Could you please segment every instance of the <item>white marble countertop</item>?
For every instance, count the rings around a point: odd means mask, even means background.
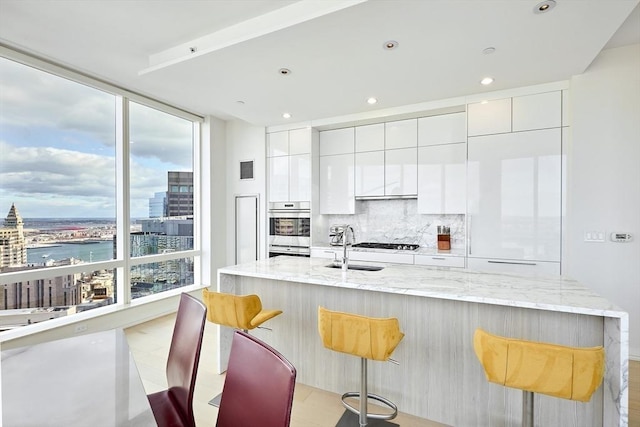
[[[443,299],[583,314],[617,318],[627,317],[627,313],[596,293],[572,279],[561,277],[527,277],[504,273],[499,274],[441,267],[432,267],[374,263],[386,267],[380,271],[366,271],[350,270],[344,274],[341,269],[326,268],[330,261],[320,258],[279,256],[272,258],[218,269],[218,273],[305,283],[328,286],[342,287]],[[373,264],[360,261],[352,261],[351,264]]]

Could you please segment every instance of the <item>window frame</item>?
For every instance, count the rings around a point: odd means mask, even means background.
[[[201,193],[202,187],[200,183],[201,172],[202,128],[204,117],[134,92],[100,79],[36,56],[0,45],[0,57],[34,68],[39,70],[114,95],[116,100],[115,117],[116,137],[115,141],[116,199],[116,257],[112,260],[31,270],[17,271],[0,274],[0,288],[12,283],[47,279],[51,277],[104,269],[114,271],[118,278],[117,283],[118,300],[114,304],[5,331],[0,332],[0,342],[22,337],[138,306],[174,297],[180,293],[198,290],[204,287],[202,278],[201,224],[202,218]],[[129,129],[129,101],[131,101],[192,122],[192,146],[194,198],[193,227],[194,249],[190,250],[137,257],[130,257],[130,152]],[[194,284],[143,297],[132,299],[130,277],[131,267],[142,264],[159,262],[184,258],[194,258]]]

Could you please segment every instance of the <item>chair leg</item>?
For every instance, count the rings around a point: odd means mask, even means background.
[[[208,402],[208,404],[213,406],[215,407],[219,407],[222,395],[222,393],[220,393],[217,395]],[[249,333],[247,329],[242,330],[246,333]]]
[[[534,427],[534,393],[529,391],[523,390],[523,402],[522,425],[524,427]]]

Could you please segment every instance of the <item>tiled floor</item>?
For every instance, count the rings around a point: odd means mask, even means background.
[[[166,388],[165,367],[175,319],[175,315],[169,315],[129,328],[125,331],[135,360],[147,393],[158,391]],[[297,383],[295,391],[291,427],[334,427],[344,410],[341,404],[339,395],[303,385]],[[224,376],[214,374],[215,359],[213,325],[207,322],[194,399],[194,408],[197,425],[202,427],[215,426],[217,409],[207,402],[222,390]],[[629,427],[640,427],[640,362],[630,362],[630,412]],[[400,414],[393,422],[403,427],[431,427],[444,425],[404,414]]]
[[[127,338],[147,393],[158,391],[166,388],[165,367],[175,319],[175,315],[170,315],[126,329]],[[295,391],[291,427],[334,427],[345,409],[341,405],[339,395],[297,383]],[[216,364],[214,347],[215,339],[213,332],[214,325],[207,322],[196,386],[194,401],[194,409],[197,425],[203,427],[214,426],[218,410],[207,402],[222,390],[224,376],[215,374],[213,369]],[[399,414],[393,422],[403,427],[431,427],[444,425],[404,414]]]

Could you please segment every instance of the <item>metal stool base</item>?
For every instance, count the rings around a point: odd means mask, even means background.
[[[356,414],[346,409],[336,425],[336,427],[359,427],[359,416]],[[367,427],[400,427],[399,425],[388,421],[382,420],[371,420],[367,423]]]
[[[397,415],[398,410],[396,405],[392,402],[385,398],[381,396],[369,393],[367,395],[367,400],[370,399],[380,402],[393,411],[393,412],[388,414],[384,414],[366,413],[367,419],[386,420],[394,419]],[[348,403],[345,399],[350,398],[361,398],[361,394],[357,392],[348,392],[343,394],[341,398],[343,406],[349,411],[357,415],[361,414],[360,413],[360,409],[355,407]]]

